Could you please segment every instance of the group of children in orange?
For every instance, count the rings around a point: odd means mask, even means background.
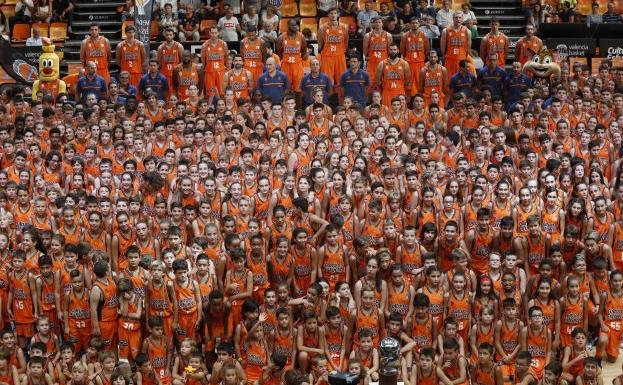
[[[173,93],[163,106],[152,95],[135,107],[103,101],[78,107],[43,94],[42,101],[27,103],[20,94],[0,107],[0,207],[0,305],[1,313],[0,382],[10,385],[139,385],[278,384],[295,368],[310,385],[326,385],[331,371],[346,371],[358,375],[363,385],[380,379],[379,340],[391,336],[401,343],[398,379],[408,385],[601,384],[601,360],[615,361],[619,354],[623,306],[623,173],[619,167],[623,119],[622,70],[605,66],[594,76],[583,67],[564,68],[561,82],[550,87],[536,84],[506,113],[502,99],[485,90],[467,98],[462,92],[451,95],[452,107],[446,110],[443,92],[433,88],[425,95],[414,92],[411,109],[404,94],[385,100],[380,92],[372,92],[372,104],[363,107],[347,97],[335,110],[323,102],[322,89],[305,110],[297,110],[294,95],[275,105],[267,98],[237,100],[229,88],[213,107],[196,93],[186,102]],[[343,39],[326,57],[336,73],[342,71]],[[120,360],[130,363],[132,377],[117,367]],[[342,34],[341,27],[328,24],[329,33]],[[428,65],[437,68],[437,55],[431,53]]]

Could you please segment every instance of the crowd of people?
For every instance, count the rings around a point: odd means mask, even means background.
[[[179,42],[186,33],[169,25],[163,29],[164,40],[150,58],[131,24],[125,28],[126,38],[113,48],[94,23],[80,48],[85,74],[68,95],[49,87],[30,97],[20,88],[5,88],[0,103],[0,324],[0,381],[9,385],[159,385],[328,384],[331,371],[350,372],[363,385],[380,380],[379,340],[391,336],[401,343],[397,379],[407,385],[602,384],[601,364],[618,359],[623,316],[623,171],[620,166],[623,137],[623,70],[605,61],[594,74],[586,64],[560,62],[560,77],[532,78],[521,67],[544,47],[531,23],[517,44],[511,70],[505,70],[510,44],[494,17],[479,47],[473,47],[469,9],[453,12],[445,1],[443,9],[410,17],[398,39],[381,16],[372,16],[363,28],[360,48],[348,43],[353,32],[339,22],[341,7],[327,9],[328,20],[317,32],[318,54],[314,56],[293,18],[271,46],[253,26],[246,28],[239,52],[230,52],[221,22],[211,28],[197,61]],[[423,25],[438,27],[441,49],[433,50]],[[485,66],[475,71],[471,50],[477,48]],[[112,76],[113,51],[120,73]]]

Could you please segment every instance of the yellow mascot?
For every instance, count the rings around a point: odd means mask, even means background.
[[[40,55],[39,60],[38,80],[34,81],[32,89],[32,100],[37,100],[37,95],[40,90],[44,94],[50,94],[55,98],[60,93],[64,93],[67,91],[65,82],[59,79],[60,75],[60,62],[59,58],[55,52],[55,47],[48,38],[43,38],[42,54]]]

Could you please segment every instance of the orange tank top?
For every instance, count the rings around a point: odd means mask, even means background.
[[[534,335],[530,327],[528,327],[527,344],[527,349],[531,354],[533,358],[545,358],[547,353],[546,349],[547,343],[547,328],[543,327],[540,333]]]
[[[375,346],[378,345],[379,337],[378,316],[379,318],[378,308],[373,308],[367,315],[364,311],[363,308],[359,308],[357,312],[355,331],[355,335],[353,339],[357,345],[359,340],[359,333],[364,330],[370,330],[372,333],[374,344]]]
[[[36,319],[34,316],[34,309],[33,300],[28,279],[28,273],[24,270],[19,277],[15,272],[11,272],[9,283],[13,290],[13,300],[12,309],[14,317],[14,321],[20,323],[33,323]]]
[[[72,290],[69,295],[68,317],[69,323],[71,328],[89,330],[91,327],[91,319],[89,297],[89,292],[84,288],[82,294],[79,296]]]
[[[187,93],[190,86],[194,85],[198,87],[199,85],[199,76],[196,63],[191,63],[190,68],[185,68],[183,64],[178,65],[178,86],[177,93],[181,99],[185,99],[189,96]],[[159,156],[163,157],[163,154]]]
[[[152,316],[156,315],[164,318],[168,317],[172,315],[172,305],[167,291],[167,287],[164,281],[161,286],[157,288],[153,285],[153,282],[149,282],[147,286],[147,294],[149,298],[149,309],[148,316]]]
[[[142,49],[136,40],[131,46],[127,41],[123,41],[121,45],[121,54],[120,63],[121,71],[127,71],[133,74],[138,74],[142,73],[142,64],[140,50]]]
[[[174,288],[178,304],[179,311],[184,314],[191,314],[197,312],[197,304],[195,296],[195,287],[192,281],[188,280],[186,288],[177,283],[177,281],[174,281]]]
[[[421,32],[418,32],[414,34],[411,32],[407,32],[403,38],[406,39],[405,51],[406,55],[405,60],[411,63],[422,63],[425,61],[426,51],[425,53],[427,37]]]
[[[387,59],[388,55],[390,41],[389,40],[386,32],[381,30],[381,33],[370,32],[369,36],[368,59],[368,63],[379,63],[382,61]]]
[[[392,64],[388,58],[384,63],[383,79],[383,83],[382,87],[384,91],[392,90],[396,92],[404,92],[405,86],[405,74],[403,68],[403,60],[398,60],[398,62]]]
[[[168,48],[165,41],[162,46],[161,54],[160,67],[160,71],[166,78],[171,78],[173,73],[174,68],[182,61],[179,55],[179,47],[177,42],[174,42],[172,47]]]
[[[205,57],[202,59],[205,64],[205,72],[210,73],[220,72],[225,70],[226,58],[228,52],[226,43],[219,39],[214,46],[210,40],[205,43]]]
[[[443,73],[441,65],[437,65],[432,70],[428,65],[426,68],[424,80],[424,87],[423,92],[425,96],[429,98],[431,94],[435,91],[441,95],[439,96],[443,96],[443,86],[444,88],[443,80]]]
[[[238,75],[233,72],[236,70],[231,70],[228,74],[228,82],[229,86],[234,92],[234,99],[236,100],[242,98],[249,99],[249,76],[246,70],[243,69]]]
[[[458,31],[453,29],[453,27],[447,28],[446,43],[446,48],[445,57],[457,60],[460,59],[466,59],[467,57],[466,47],[468,46],[468,42],[467,27],[461,26]]]
[[[561,316],[561,330],[564,334],[570,335],[575,327],[582,325],[584,318],[583,302],[580,297],[576,303],[571,302],[568,296],[565,296],[564,310]]]
[[[242,54],[244,62],[244,68],[245,68],[251,71],[262,68],[262,59],[261,40],[257,37],[254,42],[247,38],[246,38],[242,40],[243,49],[242,50],[243,54]]]
[[[346,50],[345,44],[347,35],[346,36],[346,32],[342,26],[338,24],[338,26],[333,26],[327,25],[324,31],[324,45],[321,53],[323,57],[331,57],[342,56]]]
[[[283,35],[282,44],[283,42],[283,63],[292,64],[302,64],[302,60],[301,51],[302,43],[304,38],[301,33],[297,32],[296,37],[292,39],[288,37],[288,33],[286,31]]]
[[[99,280],[94,283],[94,286],[98,287],[102,292],[102,303],[100,317],[103,322],[117,321],[118,316],[117,311],[118,313],[119,302],[117,294],[117,288],[115,284],[110,277],[107,277],[107,283],[105,284],[99,281]]]
[[[97,67],[98,73],[107,72],[109,71],[109,65],[108,61],[109,53],[109,47],[106,43],[105,38],[100,35],[96,41],[91,38],[87,38],[85,49],[85,62],[92,61],[96,63]]]

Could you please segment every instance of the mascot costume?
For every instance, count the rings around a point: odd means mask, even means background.
[[[59,79],[60,73],[60,61],[55,52],[55,47],[48,38],[43,38],[42,54],[40,55],[39,60],[38,80],[34,81],[32,89],[32,99],[37,101],[37,94],[40,90],[44,94],[50,94],[55,98],[60,93],[64,93],[67,91],[65,82]]]
[[[533,79],[536,84],[548,85],[557,81],[560,77],[561,70],[559,64],[555,61],[554,52],[544,48],[534,55],[532,59],[526,62],[523,67],[523,73]]]

